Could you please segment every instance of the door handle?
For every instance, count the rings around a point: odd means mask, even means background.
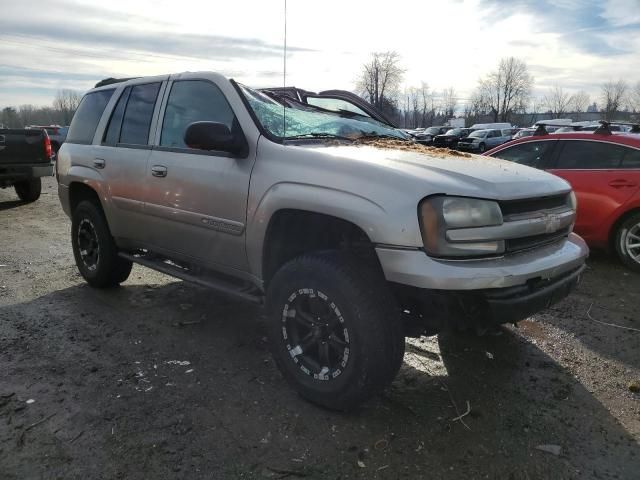
[[[159,165],[155,165],[151,167],[152,176],[157,177],[166,177],[167,175],[167,168],[164,166]]]
[[[633,187],[637,186],[637,184],[633,182],[623,179],[616,179],[609,182],[609,186],[616,188],[629,187]]]
[[[96,158],[93,163],[95,168],[102,169],[105,167],[105,161],[104,159]]]

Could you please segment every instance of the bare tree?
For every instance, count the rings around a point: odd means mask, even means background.
[[[638,81],[631,90],[630,99],[631,106],[636,113],[640,113],[640,81]]]
[[[574,112],[581,113],[586,111],[590,103],[590,98],[588,94],[584,90],[580,90],[572,96],[572,100],[570,103],[571,108]]]
[[[529,73],[525,61],[512,57],[501,59],[498,69],[479,81],[479,91],[483,104],[487,105],[494,118],[494,121],[507,121],[512,113],[525,110],[533,83],[533,78]]]
[[[445,117],[453,117],[458,103],[457,94],[453,87],[449,87],[443,91],[442,98],[442,107],[443,113]]]
[[[53,109],[61,113],[62,122],[65,126],[69,124],[81,100],[82,96],[80,93],[74,90],[66,89],[62,89],[57,92],[53,102]]]
[[[566,92],[561,86],[556,85],[545,94],[543,101],[544,105],[557,117],[560,117],[567,113],[573,100],[573,96]]]
[[[377,52],[372,54],[371,60],[363,65],[361,74],[358,83],[358,88],[367,98],[371,104],[383,111],[387,111],[396,101],[399,87],[402,82],[405,70],[400,67],[400,56],[397,52],[391,51],[386,52]]]
[[[427,82],[421,82],[421,87],[409,87],[405,89],[403,102],[404,114],[404,123],[405,127],[410,128],[423,127],[431,125],[436,112],[435,100]]]
[[[16,110],[14,107],[4,107],[0,113],[0,124],[3,124],[5,128],[21,128],[22,126],[20,119]]]
[[[628,86],[624,80],[620,79],[616,82],[612,81],[605,82],[601,87],[601,99],[603,106],[603,111],[605,115],[605,119],[611,119],[611,116],[616,114],[622,108],[627,96]]]

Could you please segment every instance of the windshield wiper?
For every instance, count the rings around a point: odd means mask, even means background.
[[[409,140],[398,136],[387,134],[379,134],[371,133],[369,134],[364,134],[356,138],[359,140],[362,139],[373,139],[377,138],[392,139],[405,141]]]
[[[307,133],[291,136],[285,137],[285,140],[292,140],[308,138],[315,138],[322,139],[320,138],[333,139],[345,140],[348,141],[353,142],[354,138],[323,132],[311,132]]]

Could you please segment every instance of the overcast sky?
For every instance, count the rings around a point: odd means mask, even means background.
[[[353,89],[361,66],[373,51],[397,50],[401,55],[407,86],[425,81],[436,91],[453,85],[460,97],[466,98],[480,77],[493,69],[502,56],[516,56],[525,60],[535,78],[536,90],[539,94],[556,84],[570,90],[584,89],[596,97],[599,83],[609,79],[640,80],[640,0],[505,0],[410,1],[288,0],[288,49],[287,84],[312,90]],[[281,85],[283,64],[284,0],[229,1],[159,0],[112,0],[99,2],[87,0],[4,0],[1,7],[0,50],[0,105],[50,104],[57,90],[65,87],[85,91],[104,78],[203,70],[215,70],[255,87]]]

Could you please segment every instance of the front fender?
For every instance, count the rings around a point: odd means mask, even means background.
[[[402,220],[398,216],[394,221],[393,216],[380,205],[369,199],[352,193],[333,188],[293,182],[282,182],[274,185],[265,192],[253,209],[248,212],[247,239],[247,253],[250,269],[258,278],[262,278],[262,262],[263,248],[269,224],[275,213],[283,209],[307,211],[336,217],[354,224],[364,231],[373,243],[386,243],[385,240],[392,238],[391,231],[402,231],[407,233],[416,228],[401,224]]]

